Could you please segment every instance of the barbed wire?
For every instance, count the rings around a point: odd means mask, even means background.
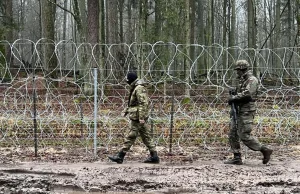
[[[229,115],[229,106],[227,106],[228,88],[234,86],[235,75],[231,68],[237,59],[246,59],[253,65],[255,74],[259,77],[261,92],[260,97],[257,103],[258,107],[253,134],[264,141],[285,143],[299,139],[300,113],[300,81],[299,48],[255,49],[245,49],[238,47],[226,48],[219,45],[206,46],[194,44],[188,45],[159,42],[153,44],[147,43],[117,44],[78,44],[69,40],[55,42],[44,39],[35,42],[25,39],[19,39],[12,43],[5,41],[0,41],[0,98],[1,108],[0,129],[2,145],[29,147],[34,145],[33,119],[36,114],[38,142],[40,147],[55,146],[76,146],[90,149],[92,145],[94,124],[93,120],[94,104],[92,89],[94,84],[93,79],[92,68],[97,68],[99,73],[97,78],[99,91],[97,124],[99,145],[107,149],[122,142],[129,128],[129,120],[120,114],[127,104],[128,87],[125,82],[125,76],[128,71],[136,71],[148,84],[148,89],[151,105],[151,112],[148,124],[152,132],[156,144],[167,147],[170,142],[170,128],[172,127],[172,144],[181,148],[188,146],[206,146],[216,143],[226,143],[230,120]],[[34,96],[36,96],[36,108],[34,108]]]

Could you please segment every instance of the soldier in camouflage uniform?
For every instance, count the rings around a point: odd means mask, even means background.
[[[122,163],[127,151],[129,150],[134,143],[138,135],[140,135],[144,144],[146,145],[150,152],[150,157],[143,162],[148,163],[159,163],[159,158],[157,154],[156,148],[150,136],[150,132],[148,128],[146,123],[149,115],[149,108],[148,97],[146,89],[142,80],[137,79],[137,74],[132,72],[127,74],[127,82],[130,86],[130,93],[128,103],[128,107],[126,108],[124,116],[128,114],[131,121],[131,130],[124,143],[122,148],[119,153],[115,156],[111,156],[107,157],[113,162]]]
[[[260,151],[263,155],[263,164],[267,164],[273,151],[260,143],[256,138],[251,135],[253,121],[255,114],[256,108],[255,103],[259,87],[259,83],[257,78],[252,74],[249,63],[245,60],[238,60],[235,65],[235,69],[237,72],[237,76],[239,83],[234,95],[231,95],[228,100],[230,106],[233,102],[236,108],[237,118],[237,127],[233,120],[231,120],[231,124],[229,136],[229,142],[234,156],[231,160],[225,161],[225,164],[232,164],[239,165],[243,164],[242,162],[240,150],[240,140],[249,148],[254,151]]]

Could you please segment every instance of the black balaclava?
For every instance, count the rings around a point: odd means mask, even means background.
[[[127,82],[129,85],[137,79],[137,74],[134,72],[129,72],[127,75]]]

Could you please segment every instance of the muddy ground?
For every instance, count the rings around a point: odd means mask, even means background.
[[[164,194],[187,193],[233,193],[237,194],[244,193],[255,194],[268,193],[300,193],[300,145],[278,146],[273,145],[275,151],[269,164],[264,166],[261,161],[261,156],[259,152],[255,152],[243,149],[244,165],[239,166],[226,165],[222,162],[231,156],[227,149],[218,147],[203,148],[199,147],[173,150],[174,155],[170,155],[164,148],[158,148],[161,160],[161,164],[145,164],[141,162],[145,158],[147,153],[144,148],[134,147],[127,156],[123,164],[115,164],[107,160],[107,154],[113,154],[99,149],[97,158],[91,157],[91,153],[87,153],[80,150],[50,149],[39,150],[39,156],[35,158],[31,149],[1,148],[0,161],[0,193],[7,194],[59,194],[100,193],[151,193]]]

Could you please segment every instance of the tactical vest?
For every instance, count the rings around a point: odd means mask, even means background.
[[[240,93],[247,93],[244,91],[250,92],[251,96],[251,100],[248,102],[244,103],[242,102],[237,104],[238,106],[238,111],[241,112],[248,112],[255,111],[256,109],[256,102],[258,94],[259,86],[258,79],[254,76],[253,75],[251,71],[248,71],[244,76],[243,75],[239,81],[239,84],[237,88],[237,92]],[[252,91],[246,91],[248,90],[247,87],[250,87]]]
[[[132,120],[147,119],[149,115],[149,110],[148,105],[149,107],[148,96],[146,90],[142,83],[142,81],[138,80],[131,84],[131,90],[130,95],[128,101],[128,108],[129,118]],[[138,96],[139,94],[139,97],[141,102],[139,102]]]

